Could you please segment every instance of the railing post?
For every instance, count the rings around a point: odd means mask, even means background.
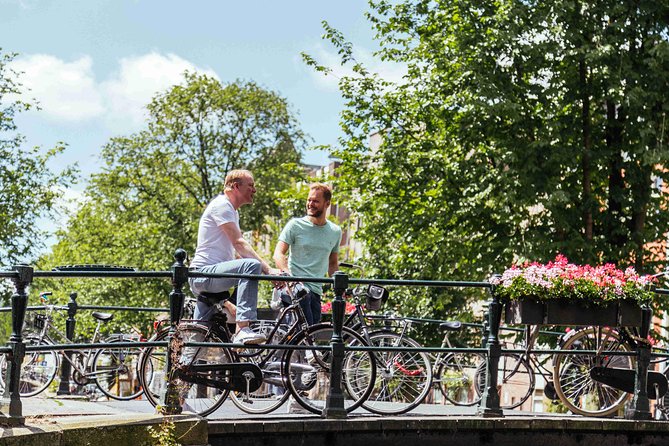
[[[630,409],[626,412],[625,416],[627,419],[642,420],[647,420],[652,419],[647,389],[647,375],[651,358],[651,345],[647,341],[649,333],[652,316],[652,309],[648,306],[642,307],[642,324],[640,328],[639,335],[640,339],[637,343],[637,354],[634,395]]]
[[[22,404],[19,391],[21,367],[25,354],[25,345],[22,338],[22,332],[27,307],[28,297],[26,290],[32,281],[33,275],[33,268],[26,265],[12,266],[12,270],[17,272],[17,276],[13,280],[15,287],[15,291],[11,298],[12,332],[8,343],[11,350],[7,355],[7,369],[4,379],[6,384],[0,405],[0,421],[6,425],[22,425],[26,422],[22,412]]]
[[[490,337],[489,322],[489,317],[490,313],[489,309],[485,312],[483,321],[482,325],[482,329],[481,348],[485,348],[487,347],[488,339],[489,335]]]
[[[489,303],[488,324],[489,335],[486,342],[487,352],[485,384],[484,390],[479,407],[476,414],[483,417],[503,417],[503,413],[500,407],[500,401],[497,387],[498,381],[499,360],[501,355],[501,346],[499,340],[499,330],[501,319],[502,305],[496,292],[496,288],[493,284],[490,289],[491,299]]]
[[[60,383],[57,391],[57,395],[70,395],[71,375],[71,365],[72,351],[63,351],[63,359],[60,372]],[[68,310],[67,311],[68,317],[66,321],[66,335],[69,340],[74,340],[76,324],[76,316],[78,308],[78,305],[76,300],[78,295],[76,292],[70,292],[70,300],[67,305]]]
[[[334,282],[333,286],[335,297],[332,303],[332,311],[333,333],[331,341],[331,345],[332,351],[330,369],[330,385],[323,412],[323,418],[342,419],[346,418],[347,414],[344,403],[344,396],[341,387],[341,383],[344,354],[344,346],[342,334],[342,330],[345,313],[345,306],[344,295],[348,285],[348,275],[338,270],[333,276]]]
[[[162,399],[163,403],[160,412],[167,415],[181,414],[182,410],[180,399],[180,389],[174,384],[174,377],[175,365],[174,363],[176,352],[181,349],[176,345],[179,340],[175,338],[176,328],[182,316],[184,300],[184,294],[182,290],[188,278],[188,269],[184,264],[187,256],[186,251],[180,248],[176,250],[174,256],[176,260],[172,267],[172,281],[173,289],[169,295],[170,315],[170,325],[168,339],[168,344],[165,375],[167,378],[167,385]]]

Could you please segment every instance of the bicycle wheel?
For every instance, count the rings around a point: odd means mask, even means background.
[[[93,374],[96,384],[103,393],[110,398],[117,400],[131,400],[136,398],[143,393],[142,387],[139,382],[139,359],[142,349],[139,347],[128,347],[108,348],[99,350],[95,355],[93,362]],[[106,343],[117,342],[129,342],[130,338],[116,336],[102,341]]]
[[[499,360],[497,382],[497,387],[501,409],[514,409],[521,406],[531,395],[535,387],[535,375],[533,370],[528,363],[523,357],[516,354],[502,353]],[[486,361],[483,361],[477,369],[475,377],[477,384],[477,389],[480,399],[485,389],[487,365]]]
[[[424,400],[431,388],[432,378],[432,371],[429,357],[424,352],[410,351],[376,351],[372,353],[376,361],[376,379],[371,393],[362,405],[368,411],[378,414],[401,414],[412,410]],[[422,347],[415,340],[392,332],[378,332],[370,335],[370,342],[372,346],[416,349]]]
[[[145,398],[155,407],[162,403],[160,401],[160,396],[164,393],[167,380],[165,376],[167,348],[163,346],[156,346],[154,347],[146,347],[142,352],[140,357],[139,376],[140,386],[143,390]],[[154,342],[166,341],[169,333],[169,329],[163,329],[147,341]]]
[[[238,392],[234,391],[230,394],[233,404],[246,413],[255,414],[266,414],[274,411],[284,404],[290,394],[285,388],[285,384],[281,376],[281,359],[283,351],[275,352],[267,361],[262,361],[264,355],[260,355],[261,350],[257,349],[246,349],[256,351],[257,355],[240,355],[240,359],[244,359],[257,364],[262,367],[263,377],[263,382],[259,388],[252,392]],[[252,329],[267,336],[273,331],[276,321],[258,321],[250,325]],[[274,336],[274,339],[282,339],[286,332],[279,326]]]
[[[611,367],[629,369],[634,369],[634,360],[631,356],[609,355],[603,355],[597,356],[590,354],[561,355],[557,354],[554,359],[553,377],[557,394],[561,401],[572,413],[590,416],[607,416],[615,413],[622,407],[630,395],[625,392],[608,386],[593,380],[590,376],[590,370],[594,367]],[[630,348],[626,344],[622,343],[617,332],[610,328],[589,327],[579,331],[569,338],[562,347],[563,350],[589,350],[630,352]]]
[[[54,379],[59,368],[60,362],[57,352],[51,351],[35,351],[31,352],[26,352],[21,367],[21,371],[19,387],[19,394],[23,397],[28,397],[36,395],[44,391],[51,383]],[[29,336],[24,341],[26,346],[49,345],[53,345],[50,341],[34,336]],[[5,385],[4,381],[6,374],[8,364],[6,354],[0,357],[0,383],[3,389]]]
[[[228,363],[233,362],[233,357],[229,349],[220,347],[184,347],[183,343],[194,342],[202,342],[221,343],[222,341],[205,327],[197,324],[182,324],[177,330],[180,341],[175,356],[182,370],[187,372],[190,365],[202,365]],[[212,413],[220,407],[228,396],[230,390],[224,390],[202,384],[195,384],[174,376],[172,382],[179,392],[182,408],[186,411],[190,411],[202,416],[206,416]],[[155,406],[162,403],[159,398],[164,394],[167,382],[165,378],[166,358],[167,347],[149,347],[143,354],[140,374],[147,399]],[[215,380],[219,379],[217,372],[211,371],[204,374],[205,378]],[[160,335],[166,340],[167,331]]]
[[[663,397],[656,402],[654,409],[654,414],[653,419],[658,420],[664,421],[669,420],[669,391]],[[667,368],[662,372],[665,376],[669,381],[669,368]]]
[[[330,385],[330,370],[331,350],[302,349],[286,350],[283,360],[282,374],[287,387],[297,402],[306,409],[315,414],[322,414],[325,407],[326,400]],[[341,380],[345,411],[351,412],[360,406],[370,394],[374,384],[376,373],[376,366],[371,352],[353,351],[345,351],[342,366],[342,375]],[[311,346],[324,347],[329,347],[333,332],[331,324],[318,324],[308,328],[306,332],[298,335],[290,342],[294,345],[305,347]],[[345,347],[363,346],[367,345],[361,336],[344,326],[342,332]]]
[[[460,406],[472,406],[480,402],[481,398],[481,394],[476,387],[476,372],[479,366],[484,363],[485,356],[477,353],[448,353],[439,363],[436,374],[439,389],[446,400],[455,405]]]

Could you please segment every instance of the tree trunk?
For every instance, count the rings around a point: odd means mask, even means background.
[[[582,96],[582,108],[581,112],[583,153],[582,154],[582,186],[583,194],[582,198],[583,206],[583,221],[585,238],[589,246],[593,238],[592,192],[591,179],[591,161],[592,141],[590,115],[590,105],[589,80],[587,74],[587,68],[584,60],[579,60],[579,70],[580,84]]]
[[[632,195],[633,199],[632,208],[632,218],[630,223],[631,237],[634,244],[635,257],[634,259],[635,267],[638,272],[643,272],[646,238],[644,233],[648,206],[651,196],[652,167],[641,165],[635,167],[639,169],[638,176],[632,186]]]
[[[606,139],[607,151],[610,155],[608,163],[609,172],[608,179],[608,190],[606,228],[606,234],[607,244],[610,248],[606,261],[617,263],[620,259],[621,253],[627,241],[627,230],[623,221],[623,205],[625,185],[623,174],[622,141],[622,131],[624,116],[621,108],[616,109],[616,104],[610,100],[606,100],[607,109],[606,120]]]

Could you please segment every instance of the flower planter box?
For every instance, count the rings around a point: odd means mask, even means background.
[[[618,318],[619,316],[618,326],[640,326],[642,322],[643,316],[642,310],[638,303],[634,301],[630,300],[620,300],[619,305]]]
[[[545,306],[543,303],[530,299],[523,299],[525,300],[509,301],[505,306],[505,322],[512,324],[541,325],[545,323],[544,318],[546,311]]]
[[[609,303],[605,305],[587,305],[583,302],[574,302],[555,300],[540,302],[530,299],[509,301],[505,306],[505,322],[512,324],[540,325],[611,326],[640,326],[642,317],[641,307],[635,302],[623,300]]]

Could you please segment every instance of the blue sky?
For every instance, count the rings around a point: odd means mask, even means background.
[[[364,0],[206,1],[136,0],[0,0],[0,46],[4,53],[19,53],[11,67],[22,73],[20,81],[25,87],[25,96],[39,101],[42,110],[24,113],[16,118],[19,130],[27,139],[26,146],[40,146],[46,150],[61,141],[69,144],[66,153],[53,163],[52,169],[77,161],[84,179],[101,168],[98,156],[103,145],[113,136],[132,134],[143,127],[145,106],[154,94],[180,82],[185,69],[211,74],[223,82],[252,80],[286,97],[296,113],[303,130],[313,139],[313,145],[336,144],[340,132],[338,124],[343,102],[337,88],[337,76],[351,73],[344,67],[338,67],[337,51],[321,38],[323,19],[341,31],[354,44],[356,59],[389,79],[398,80],[402,71],[375,61],[371,53],[377,48],[371,27],[364,15],[369,6]],[[335,76],[326,77],[303,64],[299,54],[304,51],[335,70]],[[85,186],[84,181],[63,192],[62,206],[73,210]],[[328,164],[327,152],[307,150],[303,160],[310,164]],[[41,219],[40,223],[48,232],[65,225],[68,217],[66,211],[54,220]],[[56,240],[50,237],[45,244],[51,244]]]
[[[77,160],[84,174],[95,172],[100,166],[96,157],[102,145],[112,136],[131,134],[142,127],[144,106],[154,93],[178,82],[185,68],[208,73],[226,82],[238,79],[253,80],[287,98],[297,113],[303,129],[313,138],[313,144],[336,144],[339,133],[338,120],[342,105],[335,78],[316,73],[301,61],[300,52],[305,51],[327,64],[337,64],[336,51],[322,39],[321,21],[326,20],[341,31],[354,43],[358,58],[391,77],[399,76],[396,71],[372,61],[371,52],[376,48],[371,27],[363,15],[368,7],[365,1],[323,1],[313,0],[259,1],[71,0],[0,0],[0,45],[4,52],[19,52],[13,68],[24,72],[20,80],[31,91],[27,94],[40,102],[42,110],[25,114],[16,119],[20,130],[28,139],[28,144],[50,147],[60,140],[69,144],[68,154],[61,162]],[[306,152],[305,162],[324,165],[329,160],[324,152]]]

